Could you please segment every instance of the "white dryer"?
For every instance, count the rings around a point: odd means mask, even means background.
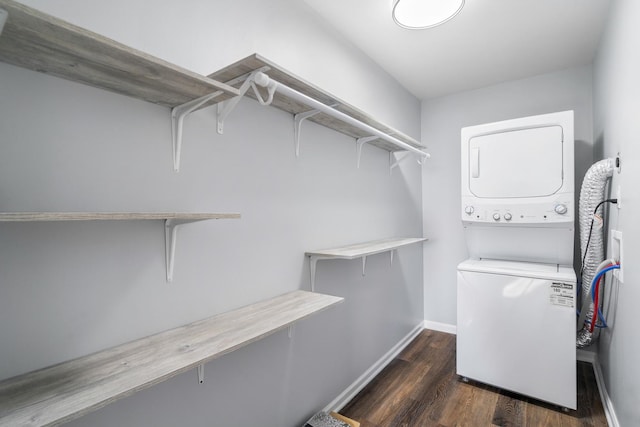
[[[549,264],[529,263],[493,260],[467,260],[458,266],[457,361],[457,374],[568,408],[576,409],[575,296],[576,277],[572,268]]]
[[[486,258],[572,265],[573,259],[575,204],[574,199],[574,150],[573,111],[561,112],[468,127],[461,129],[461,213],[469,255],[473,258]]]
[[[574,238],[574,160],[573,111],[561,112],[463,128],[461,132],[462,184],[461,216],[470,259],[458,266],[457,349],[457,371],[459,375],[570,408],[576,409],[575,298],[576,277],[572,269]]]

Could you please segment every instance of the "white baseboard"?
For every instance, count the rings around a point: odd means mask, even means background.
[[[576,352],[577,360],[590,363],[593,365],[595,370],[595,366],[598,362],[597,357],[597,353],[587,350],[581,349],[577,349]]]
[[[338,412],[349,402],[370,382],[420,333],[424,329],[422,324],[419,324],[399,342],[377,361],[345,390],[323,409],[327,412],[333,411]]]
[[[456,334],[457,330],[456,324],[454,325],[443,323],[425,320],[424,323],[424,328],[427,329],[453,334]]]
[[[577,360],[591,363],[593,367],[597,385],[607,421],[609,427],[620,427],[613,404],[607,390],[605,383],[601,365],[598,358],[597,353],[580,349],[577,352]]]

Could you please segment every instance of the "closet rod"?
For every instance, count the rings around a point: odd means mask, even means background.
[[[310,97],[274,80],[264,73],[260,72],[255,75],[254,81],[259,85],[268,89],[271,98],[273,93],[277,91],[290,98],[303,103],[310,107],[350,124],[363,130],[403,149],[414,153],[420,156],[420,164],[425,159],[430,158],[430,154],[420,150],[381,131],[348,115],[337,110]]]

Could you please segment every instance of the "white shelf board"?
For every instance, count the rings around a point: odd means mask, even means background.
[[[120,221],[143,220],[163,220],[165,224],[165,244],[166,274],[168,283],[173,280],[177,234],[178,228],[185,224],[199,221],[221,219],[240,219],[240,213],[215,213],[169,212],[17,212],[13,213],[0,213],[0,222],[39,222],[82,221]]]
[[[57,425],[72,420],[124,397],[163,381],[258,340],[311,315],[343,301],[343,298],[301,291],[294,291],[286,294],[180,327],[86,356],[19,376],[0,382],[0,426],[25,426],[36,427]]]
[[[11,0],[0,0],[0,8],[8,17],[0,35],[0,61],[35,71],[44,73],[171,108],[174,171],[179,170],[182,141],[183,120],[185,116],[199,108],[239,96],[239,92],[236,88],[180,67],[97,34]]]
[[[238,91],[234,88],[129,47],[103,36],[84,29],[11,0],[0,0],[0,8],[8,12],[8,17],[0,37],[0,61],[140,99],[168,107],[174,107],[209,94],[220,92],[216,102],[238,95]]]
[[[426,241],[428,238],[390,238],[379,240],[326,249],[306,252],[306,256],[337,259],[353,259],[384,252],[391,251],[400,247],[420,242]]]
[[[391,262],[393,262],[393,256],[394,250],[404,246],[421,242],[429,239],[422,237],[420,238],[390,238],[349,245],[345,246],[305,252],[305,255],[309,257],[310,263],[310,276],[311,290],[315,290],[315,279],[317,263],[319,260],[342,259],[350,259],[362,258],[362,274],[365,275],[366,260],[367,256],[385,252],[391,252]]]
[[[59,221],[91,221],[102,220],[106,221],[117,220],[172,220],[195,221],[214,219],[236,219],[240,218],[240,213],[205,213],[201,212],[197,213],[185,212],[16,212],[14,213],[0,213],[0,222],[36,222]]]

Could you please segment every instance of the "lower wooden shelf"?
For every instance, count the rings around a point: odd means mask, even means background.
[[[342,302],[344,298],[302,291],[294,291],[286,294],[180,327],[63,363],[12,378],[0,382],[0,426],[53,426],[72,420],[127,396],[177,375],[267,336],[313,314]]]

